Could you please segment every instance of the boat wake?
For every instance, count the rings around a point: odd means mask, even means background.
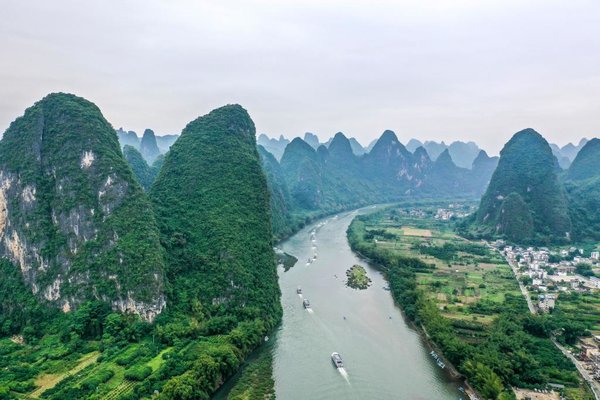
[[[346,380],[348,384],[350,384],[349,379],[349,377],[347,371],[346,372],[345,368],[341,367],[342,368],[337,368],[340,373],[345,380]]]
[[[313,313],[315,312],[310,308],[305,309],[307,310],[307,312],[312,314]]]
[[[298,296],[301,298],[303,298],[303,294],[299,293]]]

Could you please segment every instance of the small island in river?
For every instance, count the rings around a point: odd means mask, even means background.
[[[365,268],[359,265],[354,265],[346,271],[347,280],[346,285],[349,287],[356,289],[367,289],[371,283],[371,279],[367,275]]]

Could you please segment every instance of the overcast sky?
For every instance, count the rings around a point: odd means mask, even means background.
[[[191,120],[227,103],[240,103],[250,112],[259,133],[292,137],[311,130],[324,140],[340,130],[366,144],[387,129],[393,129],[404,143],[413,137],[423,140],[473,140],[495,154],[515,131],[528,127],[536,129],[550,141],[560,144],[600,135],[600,1],[505,0],[383,1],[191,1],[178,0],[160,1],[2,0],[0,30],[0,132],[34,102],[53,91],[71,92],[95,102],[115,128],[121,127],[141,133],[148,126],[159,134],[178,133]]]

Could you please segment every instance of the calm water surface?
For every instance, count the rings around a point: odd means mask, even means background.
[[[283,320],[270,347],[274,357],[274,375],[277,398],[281,400],[308,399],[312,400],[327,399],[406,399],[410,400],[459,399],[461,395],[455,382],[449,380],[429,355],[429,351],[417,333],[405,322],[399,309],[393,302],[390,292],[383,289],[387,284],[380,273],[352,253],[346,238],[346,230],[353,217],[367,209],[338,215],[307,227],[280,245],[282,249],[298,258],[298,263],[287,272],[280,271],[280,284],[282,292]],[[345,287],[345,271],[354,264],[364,265],[373,283],[369,289],[360,291]],[[344,371],[334,368],[330,356],[333,351],[341,353],[345,366]],[[302,305],[303,298],[309,299],[313,312],[306,311]],[[295,293],[298,285],[302,288],[302,296]],[[307,263],[314,255],[318,256],[313,262]]]

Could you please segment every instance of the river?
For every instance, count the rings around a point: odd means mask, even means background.
[[[280,245],[284,251],[297,257],[299,262],[287,272],[279,271],[279,280],[282,292],[283,320],[273,339],[274,343],[269,347],[274,357],[274,378],[277,398],[282,400],[307,399],[378,399],[437,400],[466,398],[458,389],[457,383],[449,379],[433,360],[424,342],[417,332],[406,323],[399,309],[394,303],[390,292],[385,290],[387,283],[377,269],[371,267],[352,252],[346,238],[346,230],[354,216],[367,210],[362,210],[340,214],[306,227]],[[355,264],[363,265],[372,281],[371,287],[366,290],[355,290],[345,286],[345,271]],[[333,351],[341,353],[345,368],[340,370],[335,369],[330,357]],[[309,299],[312,306],[311,313],[304,309],[302,303],[303,298]],[[302,287],[303,295],[295,293],[298,286]],[[315,255],[318,256],[312,263],[306,262]]]

